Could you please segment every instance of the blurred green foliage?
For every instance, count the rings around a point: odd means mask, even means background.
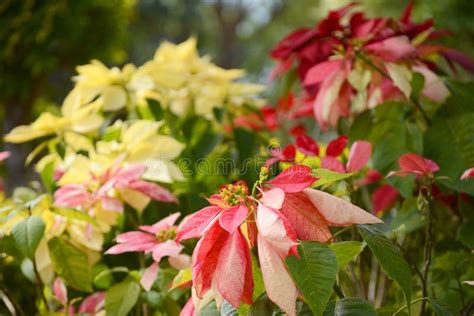
[[[116,63],[124,60],[125,56],[124,45],[126,41],[128,22],[133,2],[128,0],[86,0],[76,1],[60,0],[56,1],[48,0],[43,1],[31,0],[18,1],[12,0],[5,0],[0,5],[0,73],[0,88],[2,92],[2,102],[7,98],[25,97],[31,93],[32,86],[36,78],[43,78],[48,74],[60,68],[70,69],[79,64],[87,62],[92,58],[96,58]]]

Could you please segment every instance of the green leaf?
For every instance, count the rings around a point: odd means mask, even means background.
[[[393,232],[398,232],[406,234],[410,233],[423,227],[426,223],[426,218],[421,217],[421,215],[417,205],[417,198],[411,197],[403,201],[401,209],[397,213],[392,221],[391,220],[390,227]]]
[[[23,204],[24,204],[38,197],[38,193],[31,189],[27,187],[18,187],[14,189],[13,194],[13,199],[16,203]]]
[[[344,298],[335,302],[331,302],[326,309],[323,316],[341,316],[345,315],[352,316],[376,316],[377,314],[372,305],[368,301],[358,298]]]
[[[424,142],[425,144],[425,156],[434,161],[439,165],[440,169],[435,175],[449,178],[438,180],[448,187],[455,190],[464,192],[474,195],[474,181],[470,180],[466,181],[460,180],[461,174],[467,169],[474,166],[474,123],[474,102],[474,83],[450,83],[452,95],[436,114],[430,127],[425,134]]]
[[[223,138],[223,135],[219,133],[216,133],[211,123],[207,120],[203,118],[198,117],[194,117],[187,121],[183,128],[183,133],[187,140],[187,145],[185,151],[191,159],[196,160],[204,158],[212,152],[216,146],[220,143]]]
[[[437,316],[452,316],[455,314],[450,311],[450,310],[443,306],[438,303],[435,299],[431,298],[428,299],[431,305]]]
[[[343,268],[346,265],[351,261],[364,249],[365,245],[360,242],[356,241],[346,241],[344,242],[334,243],[328,246],[335,253],[339,269]]]
[[[316,186],[322,186],[329,185],[335,182],[343,180],[352,176],[352,173],[340,173],[320,168],[322,169],[317,169],[313,170],[312,175],[318,178],[320,178],[313,184]]]
[[[382,268],[388,276],[399,284],[404,294],[407,305],[411,300],[411,271],[408,264],[397,248],[383,233],[383,232],[373,225],[358,225],[358,231],[366,242]]]
[[[224,300],[220,308],[220,312],[221,316],[237,316],[238,314],[237,310],[228,302]]]
[[[72,245],[61,237],[53,237],[48,243],[48,247],[54,270],[58,275],[62,277],[67,285],[73,288],[81,291],[90,292],[92,291],[91,282],[91,270],[88,261],[87,255]]]
[[[156,121],[158,121],[162,120],[164,116],[164,112],[159,102],[153,99],[147,99],[148,106],[149,110],[151,110],[153,116]]]
[[[458,239],[467,247],[471,249],[474,248],[474,230],[472,229],[474,226],[474,219],[471,219],[461,224],[458,231]]]
[[[416,100],[420,97],[420,94],[423,88],[425,83],[425,79],[423,75],[422,74],[417,72],[413,72],[412,75],[412,77],[410,85],[411,85],[412,91],[411,97]]]
[[[144,105],[141,105],[136,107],[138,113],[140,118],[146,120],[156,120],[154,116],[152,111],[148,105],[142,106]]]
[[[255,135],[250,131],[240,127],[238,127],[233,130],[239,155],[239,161],[242,162],[247,158],[251,158],[255,153],[257,148]]]
[[[41,172],[40,174],[43,184],[45,188],[48,192],[52,192],[54,187],[54,178],[53,180],[54,174],[54,162],[49,162],[44,168]]]
[[[41,218],[37,216],[30,216],[25,219],[19,222],[13,227],[12,231],[12,235],[15,241],[19,248],[26,257],[33,259],[35,254],[36,249],[40,241],[43,236],[45,228],[45,224]]]
[[[102,137],[103,140],[108,142],[112,141],[117,140],[120,138],[121,133],[121,129],[120,127],[115,125],[111,125],[105,129],[105,131]]]
[[[108,267],[102,264],[98,264],[94,266],[93,273],[95,269],[96,274],[93,277],[93,283],[95,287],[102,288],[108,288],[113,279],[113,278],[112,274],[117,273],[124,273],[128,274],[129,273],[129,269],[125,267],[115,267],[108,269]]]
[[[307,303],[315,315],[322,315],[332,292],[338,270],[337,258],[333,251],[328,246],[315,242],[302,242],[298,249],[301,259],[294,256],[287,257],[287,265],[295,281],[298,288],[303,294]]]
[[[273,311],[273,303],[265,296],[260,297],[259,299],[254,301],[254,303],[250,306],[249,310],[245,312],[241,312],[239,307],[239,315],[244,316],[254,316],[271,315]]]
[[[357,140],[366,140],[370,141],[373,147],[373,151],[372,160],[374,168],[385,174],[392,170],[398,169],[398,160],[401,154],[408,152],[420,153],[423,147],[422,134],[421,130],[417,125],[407,121],[406,116],[413,108],[410,104],[399,102],[387,102],[377,106],[375,109],[363,113],[356,118],[350,129],[349,135],[351,143]]]
[[[221,314],[218,310],[215,301],[211,301],[210,303],[200,310],[197,314],[199,316],[221,316]]]
[[[252,255],[252,268],[254,284],[253,298],[254,302],[258,298],[265,292],[265,288],[263,280],[263,278],[261,270],[259,266],[258,259],[254,256],[256,255]]]
[[[105,301],[105,309],[107,315],[122,316],[126,316],[136,304],[138,300],[140,292],[140,286],[137,282],[132,276],[128,276],[125,280],[113,286],[106,292]]]

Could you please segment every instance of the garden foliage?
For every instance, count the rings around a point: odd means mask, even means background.
[[[27,159],[41,177],[39,183],[17,188],[11,197],[4,197],[0,211],[1,283],[5,297],[17,313],[140,315],[400,315],[404,314],[437,315],[471,314],[474,310],[474,241],[473,228],[474,162],[474,83],[453,80],[459,67],[474,71],[474,64],[460,52],[436,44],[436,39],[448,33],[434,28],[433,21],[413,22],[410,4],[400,19],[367,18],[352,4],[332,12],[314,27],[299,29],[283,38],[270,52],[277,64],[271,75],[279,97],[274,101],[263,99],[264,86],[245,82],[243,70],[220,68],[198,53],[194,37],[180,44],[162,43],[151,60],[140,66],[108,67],[96,60],[78,67],[73,87],[57,113],[44,112],[31,124],[14,127],[4,138],[11,143],[34,142],[36,146]]]

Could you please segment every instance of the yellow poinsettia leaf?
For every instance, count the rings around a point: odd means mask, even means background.
[[[147,196],[137,191],[128,189],[121,189],[119,193],[122,200],[136,210],[140,212],[144,210],[149,203],[151,199]]]
[[[91,141],[86,137],[77,133],[66,131],[64,134],[64,141],[66,145],[67,146],[71,149],[76,152],[81,150],[86,151],[90,151],[94,150],[94,147]]]
[[[101,95],[103,106],[104,111],[115,111],[120,109],[124,107],[126,103],[127,96],[125,90],[118,86],[109,86],[104,88]]]

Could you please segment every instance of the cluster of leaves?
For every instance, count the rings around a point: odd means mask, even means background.
[[[472,221],[474,160],[473,85],[442,78],[433,61],[437,55],[470,66],[464,57],[441,46],[429,46],[427,41],[437,34],[431,22],[415,23],[410,20],[410,6],[399,21],[382,18],[367,19],[360,13],[350,13],[354,5],[335,11],[313,29],[298,30],[278,44],[271,56],[282,60],[275,73],[287,84],[275,106],[261,106],[263,102],[256,95],[263,87],[235,81],[243,76],[242,70],[224,70],[198,54],[194,38],[178,45],[163,42],[152,60],[139,67],[109,68],[97,61],[79,67],[74,88],[62,104],[61,113],[42,113],[33,124],[15,127],[5,138],[9,142],[37,141],[38,145],[28,158],[41,176],[42,187],[17,188],[12,197],[2,199],[0,226],[2,299],[13,313],[126,314],[203,315],[396,315],[415,313],[445,315],[473,313],[474,305],[474,268]],[[316,126],[325,131],[334,126],[339,135],[327,145],[314,139]],[[29,295],[14,290],[21,283]],[[347,14],[351,23],[342,24]]]

